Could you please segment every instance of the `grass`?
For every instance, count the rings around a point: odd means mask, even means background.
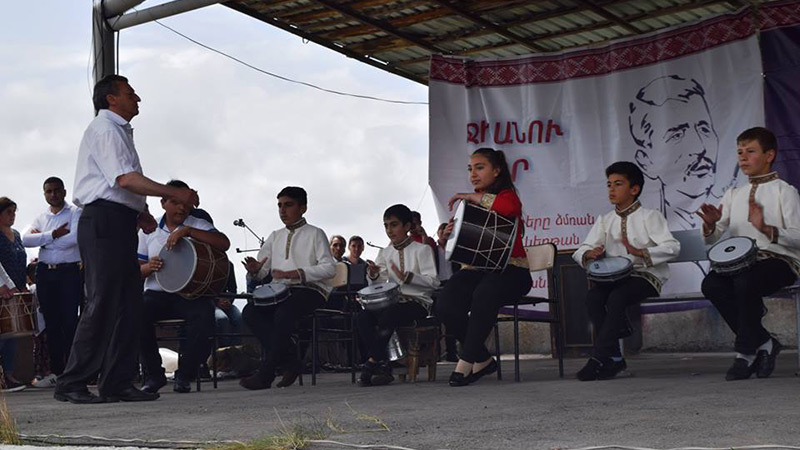
[[[4,398],[0,397],[0,443],[5,444],[19,445],[21,443],[16,423],[9,411]]]

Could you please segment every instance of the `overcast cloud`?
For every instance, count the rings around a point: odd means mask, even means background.
[[[437,220],[427,181],[428,110],[426,105],[395,105],[333,95],[268,77],[194,45],[153,22],[121,32],[120,70],[141,96],[140,115],[131,122],[145,174],[161,182],[178,177],[199,191],[202,207],[211,213],[217,226],[232,239],[231,260],[241,260],[232,248],[254,248],[256,239],[231,223],[241,217],[262,236],[281,226],[277,216],[275,195],[284,185],[302,185],[309,192],[309,221],[323,228],[327,234],[359,235],[381,246],[388,242],[382,229],[382,211],[391,204],[402,203],[420,210],[429,233],[435,231]],[[89,70],[91,1],[42,1],[5,4],[0,31],[0,134],[3,172],[0,194],[13,198],[19,205],[16,228],[22,232],[45,207],[40,183],[51,174],[63,178],[71,196],[77,151],[81,136],[92,117]],[[221,6],[213,6],[162,21],[166,24],[202,42],[271,72],[338,90],[402,100],[427,101],[427,88],[350,59]],[[162,211],[157,199],[149,199],[151,211],[158,215]],[[150,0],[139,7],[143,8],[164,2]]]

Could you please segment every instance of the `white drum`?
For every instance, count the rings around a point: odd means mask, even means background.
[[[712,270],[721,275],[725,275],[729,276],[737,274],[749,268],[756,260],[758,249],[754,240],[748,237],[733,237],[720,241],[709,249],[707,254],[710,264]]]
[[[252,297],[248,298],[248,303],[257,306],[272,306],[281,303],[290,297],[291,293],[289,288],[286,284],[278,283],[269,283],[257,287],[252,293]]]
[[[359,290],[357,298],[363,309],[370,311],[378,311],[399,302],[399,288],[397,284],[393,282],[371,285]]]
[[[618,281],[626,278],[630,275],[633,269],[632,263],[628,258],[620,257],[605,257],[605,258],[594,260],[587,265],[586,270],[588,279],[597,282],[604,282],[606,283]]]

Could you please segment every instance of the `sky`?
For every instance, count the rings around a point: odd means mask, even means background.
[[[136,145],[145,175],[162,183],[177,177],[199,191],[201,206],[213,216],[216,226],[232,240],[228,257],[236,264],[238,285],[243,289],[244,271],[235,248],[256,249],[257,241],[248,231],[231,224],[240,217],[263,238],[282,225],[277,214],[276,193],[286,185],[303,186],[309,194],[308,221],[331,234],[358,235],[381,247],[389,241],[383,232],[382,213],[388,206],[399,202],[421,212],[425,228],[433,234],[438,222],[428,183],[428,105],[397,105],[334,95],[269,77],[202,48],[153,22],[121,31],[119,47],[119,69],[141,97],[140,114],[132,120]],[[84,130],[93,117],[91,102],[91,0],[46,0],[34,2],[8,2],[3,8],[0,24],[0,141],[2,152],[0,196],[8,196],[19,204],[14,228],[22,233],[47,206],[42,195],[42,181],[51,175],[63,178],[71,200],[78,147]],[[164,19],[163,23],[192,38],[270,72],[336,90],[399,100],[427,102],[427,87],[358,62],[222,6],[216,5]],[[158,218],[163,211],[157,198],[148,198],[150,209]],[[161,4],[164,0],[147,0],[138,9]],[[378,251],[368,247],[365,256],[374,257]]]

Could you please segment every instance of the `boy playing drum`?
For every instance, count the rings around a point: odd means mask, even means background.
[[[680,245],[670,232],[665,218],[660,212],[642,207],[638,199],[644,184],[643,172],[632,162],[615,162],[606,169],[608,196],[615,210],[599,217],[583,243],[573,255],[573,259],[585,269],[591,261],[608,257],[622,257],[629,260],[633,268],[630,276],[617,281],[596,283],[587,293],[586,306],[596,334],[592,356],[586,364],[577,374],[577,378],[582,381],[611,379],[627,367],[617,340],[632,333],[626,314],[627,307],[649,297],[658,296],[662,285],[670,277],[667,262],[679,255]]]
[[[383,218],[385,231],[392,244],[380,250],[375,262],[368,261],[368,277],[370,285],[389,282],[399,286],[399,302],[376,311],[365,310],[358,315],[357,320],[359,335],[368,351],[368,358],[359,377],[359,386],[385,385],[394,380],[387,359],[387,346],[392,335],[398,326],[411,324],[416,320],[423,319],[429,314],[432,303],[432,293],[439,285],[435,261],[430,246],[415,241],[408,235],[412,225],[412,213],[406,205],[399,204],[389,207],[385,212]]]
[[[765,311],[763,297],[793,283],[800,272],[800,197],[796,188],[782,180],[771,168],[777,153],[777,141],[773,133],[761,126],[745,130],[737,138],[738,164],[743,173],[749,177],[750,184],[729,189],[724,195],[718,208],[704,203],[698,213],[703,220],[703,234],[707,245],[716,242],[727,229],[731,237],[742,236],[752,238],[758,249],[757,259],[752,266],[734,275],[725,275],[712,270],[702,282],[702,292],[716,307],[736,336],[735,345],[736,357],[726,376],[726,381],[747,379],[754,373],[760,378],[766,378],[773,372],[776,358],[783,346],[762,326],[761,319]]]

